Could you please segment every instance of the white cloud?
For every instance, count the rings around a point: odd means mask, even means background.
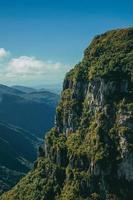
[[[9,55],[9,51],[7,51],[3,48],[0,48],[0,59],[3,58],[7,57]]]
[[[47,74],[51,72],[52,73],[58,72],[63,70],[66,66],[65,66],[59,62],[53,63],[55,62],[49,61],[45,61],[34,58],[36,57],[21,56],[17,58],[12,58],[9,62],[6,70],[6,74],[9,76],[15,77],[15,76],[19,77],[18,76],[22,77],[40,75]]]
[[[26,76],[33,75],[37,73],[39,73],[43,70],[44,64],[42,61],[37,59],[33,57],[21,56],[22,57],[14,58],[13,58],[9,61],[6,72],[7,72],[8,76]]]
[[[25,56],[21,56],[16,58],[11,58],[5,65],[5,66],[4,70],[1,70],[0,73],[0,79],[4,81],[5,82],[6,80],[12,82],[19,82],[17,83],[24,81],[34,81],[36,82],[42,80],[46,81],[46,80],[50,82],[59,81],[63,79],[65,75],[69,68],[65,65],[59,62],[46,61],[33,57]]]

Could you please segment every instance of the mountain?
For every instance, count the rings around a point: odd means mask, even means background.
[[[121,29],[110,31],[95,37],[89,46],[85,51],[83,60],[78,64],[66,75],[63,86],[61,100],[57,108],[56,117],[56,122],[55,126],[45,137],[44,147],[40,147],[40,154],[32,169],[13,189],[1,196],[0,200],[91,200],[131,200],[133,196],[133,106],[133,76],[132,72],[133,44],[133,27],[126,29]]]
[[[23,94],[23,92],[15,88],[9,87],[5,85],[1,84],[0,85],[0,96],[4,94],[11,94],[18,95]]]
[[[48,91],[42,90],[43,91],[30,92],[32,93],[24,94],[23,96],[25,99],[38,102],[41,103],[45,103],[51,107],[53,107],[55,110],[55,106],[56,107],[59,100],[59,95],[56,94]]]
[[[25,93],[29,93],[34,92],[37,90],[31,87],[28,87],[16,85],[13,86],[11,87],[15,89],[16,89]]]
[[[57,94],[59,95],[61,91],[61,84],[46,84],[44,85],[40,85],[32,87],[28,87],[20,85],[13,85],[12,88],[23,92],[26,93],[36,92],[39,91],[37,92],[42,91],[48,91],[52,93]]]
[[[56,106],[59,99],[59,96],[53,93],[46,91],[38,91],[35,89],[30,88],[21,86],[10,87],[0,84],[0,193],[9,189],[18,182],[18,181],[24,174],[30,170],[36,157],[38,147],[42,141],[38,140],[37,136],[42,138],[44,134],[47,130],[53,126],[55,111]],[[16,126],[17,126],[22,128],[16,128]]]
[[[35,134],[40,137],[42,137],[44,133],[52,127],[54,122],[55,109],[58,101],[59,100],[59,96],[53,93],[45,91],[39,92],[41,91],[36,91],[28,93],[23,91],[17,90],[21,87],[17,87],[18,89],[1,85],[0,86],[0,120],[4,121],[13,125],[18,126],[30,132]]]
[[[37,156],[37,149],[39,144],[41,143],[39,139],[30,133],[26,131],[6,123],[0,121],[0,193],[1,193],[6,190],[7,190],[17,183],[20,178],[28,171],[32,168],[33,163]]]
[[[35,87],[37,90],[45,91],[43,90],[48,91],[49,91],[53,93],[55,93],[59,95],[61,92],[61,88],[62,90],[61,84],[47,84],[43,85],[39,85]]]
[[[48,90],[43,88],[39,89],[36,89],[34,88],[16,85],[17,86],[12,86],[12,88],[16,89],[22,92],[22,93],[26,93],[23,95],[22,96],[30,100],[34,100],[35,101],[44,103],[44,102],[51,106],[56,107],[59,100],[59,95],[57,95],[55,91],[55,93],[51,92],[48,88]]]

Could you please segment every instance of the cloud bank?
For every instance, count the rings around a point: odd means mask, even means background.
[[[9,60],[2,64],[3,66],[0,70],[0,78],[1,82],[3,81],[5,85],[6,80],[7,82],[8,83],[17,84],[21,83],[20,84],[28,82],[39,83],[44,80],[44,84],[46,81],[50,83],[58,82],[62,81],[66,72],[71,68],[64,64],[63,64],[60,62],[56,62],[38,59],[38,58],[30,56],[20,56],[15,58],[10,58]],[[2,58],[6,57],[8,50],[7,52],[4,48],[0,48],[0,57]]]

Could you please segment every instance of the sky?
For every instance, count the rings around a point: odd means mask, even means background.
[[[8,85],[25,85],[30,86],[50,84],[61,84],[66,72],[70,70],[77,63],[82,59],[84,50],[89,44],[94,36],[111,29],[130,27],[133,26],[133,0],[56,0],[0,0],[0,83]]]

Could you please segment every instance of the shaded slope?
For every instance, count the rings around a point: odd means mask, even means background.
[[[2,96],[2,94],[17,94],[15,95],[19,94],[17,95],[22,94],[23,94],[23,92],[15,88],[9,87],[5,85],[1,84],[0,85],[0,96]]]
[[[33,164],[33,162],[36,158],[37,154],[37,150],[38,146],[40,143],[39,139],[32,135],[28,132],[0,121],[0,192],[1,192],[8,189],[12,186],[19,180],[21,176],[29,170]]]
[[[59,97],[59,96],[49,92],[45,92],[25,93],[23,92],[6,86],[0,85],[0,120],[2,120],[15,125],[23,128],[31,132],[32,133],[36,134],[41,137],[42,137],[45,131],[52,127],[54,122],[55,108],[57,104]]]
[[[37,102],[44,103],[54,108],[57,106],[59,99],[59,95],[56,94],[48,91],[43,90],[41,91],[37,91],[26,94],[23,95],[23,97],[29,100],[35,101]]]
[[[40,155],[31,172],[26,176],[10,191],[2,196],[0,200],[82,200],[131,200],[133,195],[133,116],[133,81],[132,68],[133,46],[133,28],[111,31],[96,37],[85,51],[83,60],[72,70],[67,74],[64,82],[61,100],[57,108],[56,119],[56,126],[46,135],[44,147],[40,149]]]
[[[37,90],[31,87],[28,87],[16,85],[13,86],[11,87],[15,89],[16,89],[25,93],[29,93],[34,92]]]

